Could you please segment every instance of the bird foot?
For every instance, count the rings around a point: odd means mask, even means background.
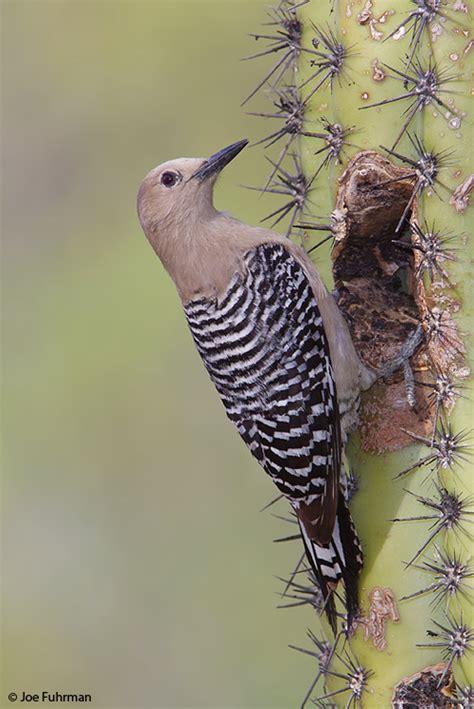
[[[423,340],[424,336],[423,328],[420,323],[414,332],[409,335],[399,352],[390,360],[377,370],[377,379],[383,379],[388,377],[402,368],[405,380],[407,402],[412,410],[416,408],[415,387],[413,373],[409,361]]]

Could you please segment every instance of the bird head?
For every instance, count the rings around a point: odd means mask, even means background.
[[[214,212],[212,197],[214,183],[222,169],[248,144],[248,140],[242,140],[228,146],[207,158],[180,158],[163,163],[149,172],[140,185],[137,200],[137,211],[143,230],[154,246],[161,236],[171,229],[175,230],[180,227],[187,227],[197,219],[207,217]]]

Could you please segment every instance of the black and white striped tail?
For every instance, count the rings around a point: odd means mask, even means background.
[[[357,615],[359,609],[358,576],[363,564],[362,549],[343,495],[341,491],[339,495],[337,515],[332,540],[328,545],[320,545],[309,537],[304,525],[300,523],[300,528],[308,561],[320,586],[324,600],[324,609],[334,633],[337,633],[337,618],[335,604],[333,595],[336,584],[342,579],[345,587],[345,601],[348,627],[350,628],[354,619]]]

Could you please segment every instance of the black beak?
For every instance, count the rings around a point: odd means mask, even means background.
[[[192,176],[192,178],[198,178],[200,181],[206,179],[221,171],[228,163],[234,159],[249,142],[246,138],[230,145],[216,153],[206,160],[196,172]]]

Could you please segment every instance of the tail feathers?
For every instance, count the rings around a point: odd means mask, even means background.
[[[339,580],[343,580],[345,588],[345,602],[349,628],[359,609],[358,586],[358,577],[362,564],[362,550],[346,503],[342,493],[339,493],[337,515],[332,538],[328,544],[320,545],[310,538],[304,525],[300,522],[300,528],[308,561],[319,584],[324,598],[324,610],[335,635],[337,631],[337,617],[333,594]]]

